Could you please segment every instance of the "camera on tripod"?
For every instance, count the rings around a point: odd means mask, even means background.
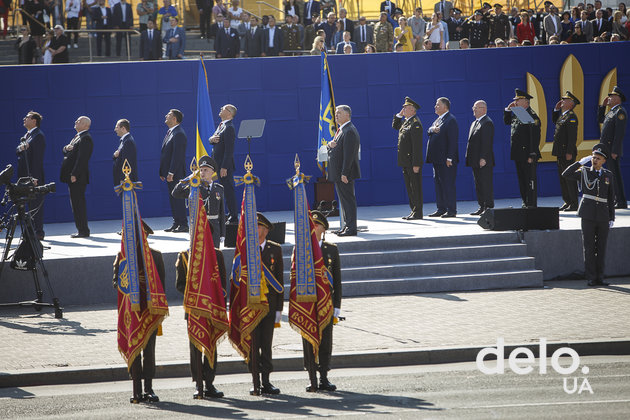
[[[11,179],[14,173],[13,166],[9,164],[0,174],[0,184],[6,184],[6,192],[1,204],[5,206],[8,201],[11,201],[17,204],[27,202],[33,200],[38,196],[47,194],[56,191],[56,186],[54,182],[40,186],[37,186],[34,179],[30,177],[20,177],[16,183],[11,183]]]

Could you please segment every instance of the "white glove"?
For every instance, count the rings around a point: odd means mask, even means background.
[[[336,318],[339,318],[340,312],[340,308],[334,308],[334,315],[332,315]]]
[[[609,220],[609,228],[613,228],[614,222],[612,219],[610,222]]]
[[[578,162],[583,166],[587,163],[589,163],[592,159],[592,155],[590,155],[583,158]]]
[[[282,311],[276,311],[275,320],[275,324],[279,324],[281,321],[282,315]]]
[[[220,243],[224,243],[225,239],[225,237],[220,237]]]

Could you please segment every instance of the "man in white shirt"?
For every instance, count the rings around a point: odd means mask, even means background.
[[[67,0],[66,5],[67,29],[74,30],[79,30],[79,15],[81,8],[81,0]],[[78,40],[79,36],[78,32],[74,32],[74,48],[78,48]],[[68,38],[70,42],[71,34],[70,34]]]

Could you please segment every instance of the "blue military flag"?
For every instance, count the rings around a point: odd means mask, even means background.
[[[321,53],[321,83],[320,106],[319,119],[318,142],[318,156],[317,154],[318,165],[325,176],[327,160],[326,145],[333,140],[337,127],[334,117],[335,104],[333,88],[326,54],[323,50]]]

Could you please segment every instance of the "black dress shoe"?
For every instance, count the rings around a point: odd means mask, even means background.
[[[470,215],[477,216],[482,214],[485,210],[484,208],[480,207],[474,212],[470,213]]]
[[[357,236],[357,231],[353,229],[347,229],[342,232],[338,234],[337,235],[341,237],[350,236]]]
[[[334,384],[330,383],[326,378],[320,378],[319,388],[320,390],[329,391],[335,391],[337,388]]]
[[[253,396],[260,396],[261,394],[261,389],[256,387],[251,387],[249,393]]]
[[[428,215],[430,217],[440,217],[447,213],[444,211],[439,211],[439,210],[435,212]]]
[[[609,283],[605,282],[600,280],[595,283],[599,286],[609,286]]]
[[[564,211],[566,209],[570,206],[568,203],[564,203],[559,209],[560,211]]]
[[[407,216],[406,220],[418,220],[423,219],[423,215],[418,213],[412,213],[408,216]]]
[[[336,235],[338,235],[346,231],[348,229],[344,227],[345,228],[341,229],[331,232],[334,233]]]
[[[572,205],[567,207],[562,211],[567,212],[573,212],[578,210],[578,206],[576,205],[574,206]]]
[[[178,225],[174,223],[172,226],[164,230],[166,232],[171,232],[175,230],[178,226]]]
[[[86,238],[90,236],[90,234],[89,232],[85,233],[77,232],[78,233],[71,234],[70,237],[74,239],[79,238]]]
[[[456,213],[446,213],[442,215],[441,214],[441,218],[454,218],[456,217]]]
[[[178,227],[173,230],[172,231],[172,232],[177,233],[185,233],[189,232],[189,227],[185,225],[179,225]]]
[[[280,390],[274,386],[270,383],[265,383],[262,385],[261,392],[264,394],[268,394],[275,395],[280,394]],[[251,395],[251,390],[250,393]]]
[[[153,390],[151,389],[143,394],[143,397],[145,401],[154,402],[159,402],[159,397],[155,394]]]
[[[593,287],[598,287],[607,286],[610,284],[602,281],[592,280],[588,282],[588,286]]]
[[[204,396],[206,397],[215,398],[222,398],[224,395],[224,393],[218,390],[212,385],[209,385],[204,392]]]

